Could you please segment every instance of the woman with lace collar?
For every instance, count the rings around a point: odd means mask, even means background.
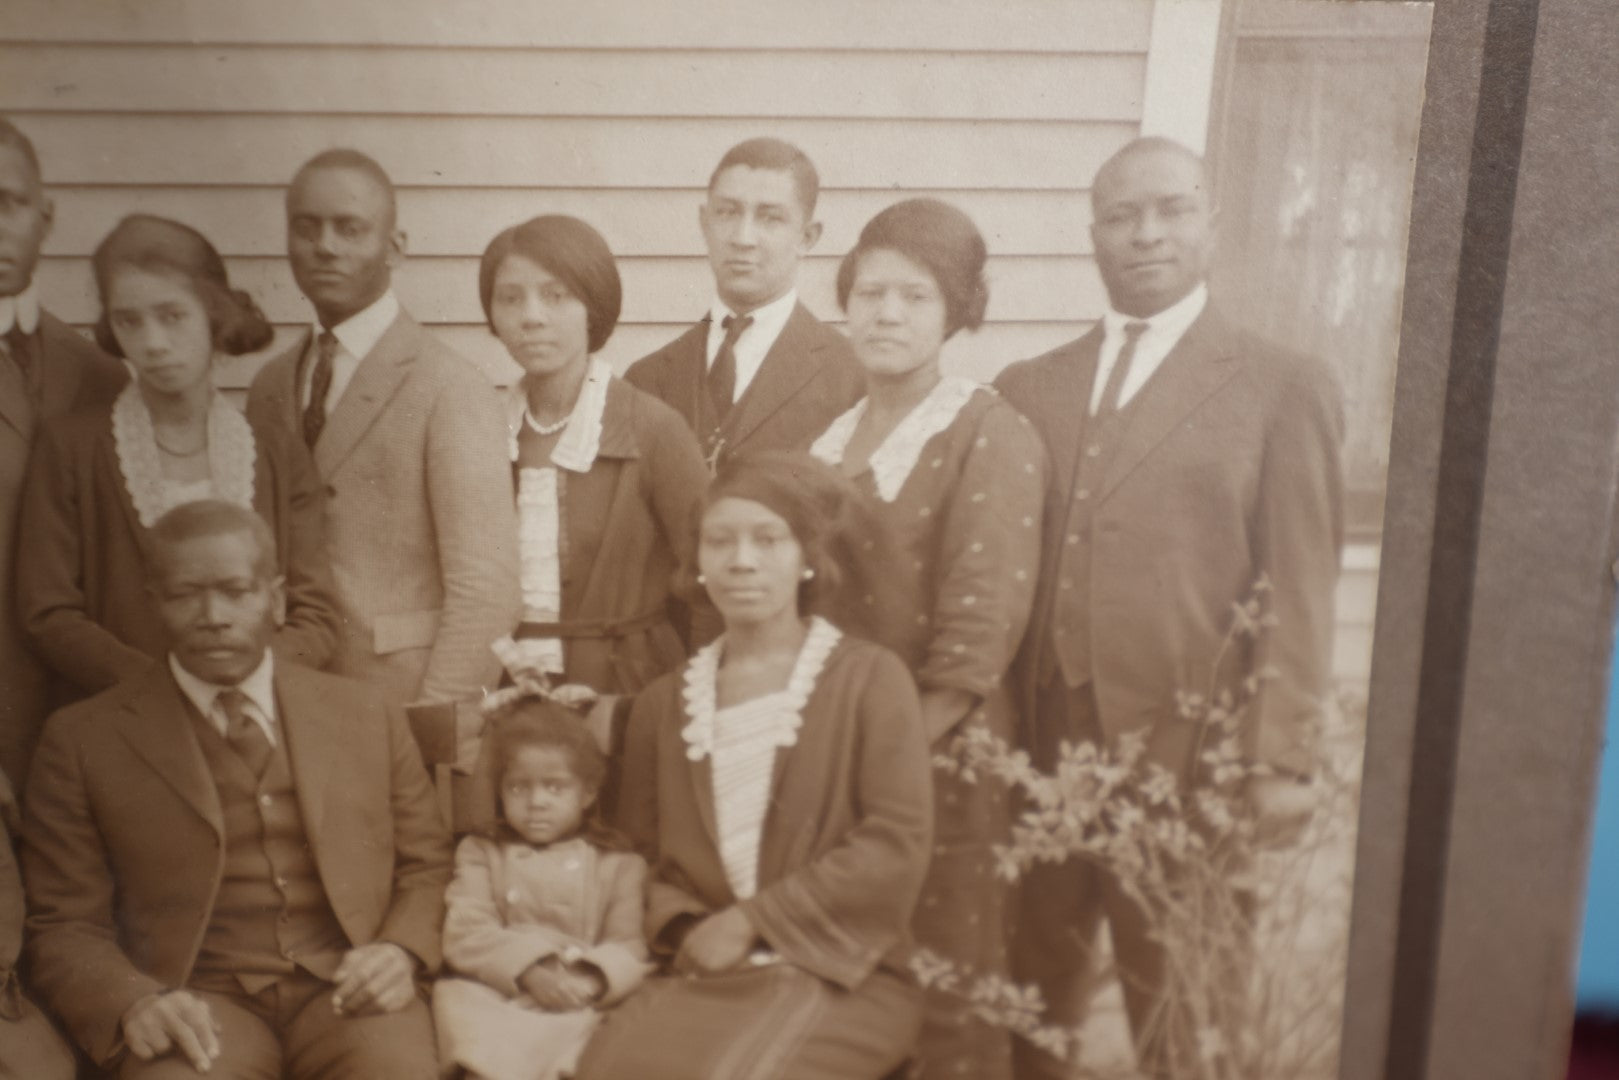
[[[544,215],[507,229],[489,243],[480,264],[479,291],[489,327],[523,373],[507,394],[508,440],[518,512],[523,621],[495,647],[509,674],[586,688],[598,695],[593,713],[605,749],[612,750],[612,703],[683,661],[686,651],[671,608],[671,579],[690,547],[691,515],[709,478],[697,440],[674,410],[615,376],[607,362],[596,355],[614,331],[621,309],[622,285],[609,245],[589,224],[568,215]],[[479,766],[471,800],[475,828],[495,807],[486,767]],[[476,760],[480,752],[476,740],[461,749],[462,761]],[[611,773],[602,806],[611,807],[615,777]]]
[[[801,455],[764,454],[723,465],[705,500],[698,533],[696,582],[722,618],[725,632],[682,668],[653,682],[636,699],[626,745],[620,822],[654,858],[646,928],[652,952],[665,967],[604,1022],[580,1063],[577,1080],[820,1080],[877,1080],[907,1059],[919,1027],[921,994],[909,970],[909,922],[929,855],[931,810],[929,771],[915,688],[903,665],[889,651],[848,635],[812,611],[838,580],[839,559],[858,541],[852,496],[837,475]]]
[[[98,345],[124,360],[135,377],[110,407],[64,416],[43,426],[31,463],[22,509],[17,563],[19,608],[25,627],[70,694],[89,695],[147,667],[168,648],[146,586],[147,531],[167,510],[204,497],[228,500],[256,510],[272,528],[285,599],[285,619],[274,645],[279,658],[319,668],[331,660],[337,621],[325,552],[323,491],[305,450],[274,430],[257,429],[212,386],[220,355],[238,356],[268,346],[274,333],[248,294],[231,288],[222,258],[202,234],[176,221],[139,213],[124,218],[98,246],[91,261],[103,312],[95,328]]]
[[[840,589],[834,619],[875,621],[872,638],[899,653],[917,678],[927,736],[935,754],[950,754],[958,738],[977,727],[1009,741],[1015,729],[1014,696],[1004,680],[1028,621],[1039,564],[1045,461],[1041,440],[1020,415],[986,386],[942,372],[941,351],[955,332],[981,325],[987,302],[985,243],[967,214],[936,199],[910,199],[886,208],[869,222],[839,269],[837,287],[856,357],[866,371],[867,396],[831,424],[810,451],[851,479],[898,548],[889,552],[868,545],[856,554],[866,580],[883,579],[902,596],[883,602],[867,587]],[[995,780],[937,771],[934,857],[913,928],[918,944],[966,975],[995,976],[1007,973],[1004,915],[1006,888],[996,875],[992,844],[1010,836],[1006,792]],[[1011,1044],[1007,1030],[978,1018],[964,993],[930,988],[919,1056],[921,1077],[1010,1080]]]

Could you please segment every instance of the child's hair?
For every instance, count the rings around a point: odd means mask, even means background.
[[[599,796],[607,778],[608,762],[583,718],[565,706],[537,697],[528,697],[517,701],[489,717],[490,758],[497,808],[495,831],[503,836],[510,835],[499,796],[506,773],[519,751],[525,748],[538,747],[560,751],[567,757],[571,770],[593,797]],[[611,850],[628,850],[630,845],[627,839],[600,820],[599,801],[593,801],[582,816],[580,835],[595,846]]]

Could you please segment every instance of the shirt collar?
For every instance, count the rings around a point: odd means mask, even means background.
[[[1199,283],[1188,295],[1165,309],[1145,319],[1125,315],[1110,307],[1103,317],[1104,332],[1108,339],[1115,339],[1122,335],[1127,324],[1133,322],[1144,322],[1148,324],[1148,332],[1156,339],[1176,343],[1207,306],[1208,294],[1206,283]]]
[[[371,305],[331,328],[333,334],[346,352],[362,361],[374,348],[383,335],[398,317],[401,310],[397,297],[389,289]],[[316,322],[313,335],[318,338],[323,328]]]
[[[38,327],[40,310],[35,283],[31,281],[22,291],[10,297],[0,297],[0,336],[9,333],[14,325],[20,328],[24,334],[32,335]]]
[[[257,668],[234,687],[242,692],[245,698],[256,707],[262,716],[273,720],[276,716],[273,686],[274,663],[272,653],[266,648],[263,658]],[[168,659],[170,669],[181,691],[205,718],[210,716],[218,694],[229,687],[218,685],[199,678],[184,668],[171,652]]]
[[[774,340],[779,334],[798,303],[798,295],[795,287],[779,298],[748,312],[753,320],[748,332],[759,340]],[[710,317],[712,324],[711,332],[723,333],[722,327],[724,318],[735,314],[723,301],[716,297],[711,308]]]

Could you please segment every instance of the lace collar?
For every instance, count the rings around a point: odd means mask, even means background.
[[[172,497],[173,485],[163,477],[161,459],[149,413],[139,394],[138,383],[131,381],[115,400],[111,417],[115,451],[126,488],[142,525],[148,529],[178,502]],[[252,509],[254,499],[256,447],[252,429],[243,415],[216,393],[211,396],[206,424],[208,469],[214,497]]]
[[[894,428],[870,457],[869,464],[879,498],[885,502],[893,502],[914,469],[927,442],[934,436],[948,428],[974,393],[985,388],[972,380],[958,376],[945,376]],[[833,466],[841,465],[846,447],[869,402],[869,398],[863,398],[849,410],[835,419],[810,448],[811,455]]]
[[[580,473],[588,472],[593,465],[600,450],[603,427],[603,418],[612,372],[611,366],[601,357],[589,358],[587,371],[565,429],[550,454],[553,465]],[[523,428],[527,405],[526,393],[520,380],[507,391],[508,453],[514,463],[518,457],[518,437]]]
[[[753,722],[773,725],[771,739],[778,748],[794,745],[802,719],[801,714],[830,655],[843,634],[833,624],[818,616],[813,618],[785,689],[732,707],[760,713]],[[683,695],[688,722],[681,732],[687,744],[686,757],[692,761],[699,761],[711,754],[714,740],[717,671],[725,640],[723,635],[699,651],[687,666]]]

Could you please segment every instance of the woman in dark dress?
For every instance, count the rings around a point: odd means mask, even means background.
[[[176,221],[143,214],[125,217],[95,250],[92,262],[102,310],[95,337],[107,353],[125,358],[135,377],[109,408],[67,415],[44,425],[32,457],[20,520],[16,590],[23,624],[51,668],[81,697],[105,688],[165,655],[168,643],[146,590],[149,529],[169,508],[202,498],[221,498],[256,510],[272,529],[285,599],[285,621],[273,644],[278,657],[321,668],[333,655],[337,622],[324,543],[322,488],[303,447],[276,430],[256,428],[213,387],[212,374],[221,356],[245,354],[270,344],[272,330],[248,294],[231,288],[222,258],[201,233]]]
[[[545,215],[505,230],[490,243],[481,260],[479,288],[489,325],[523,373],[507,397],[508,432],[519,523],[523,622],[496,647],[510,675],[542,678],[554,686],[568,684],[597,695],[593,715],[605,745],[614,698],[633,693],[686,658],[671,607],[671,578],[690,548],[691,518],[708,477],[696,438],[674,410],[617,377],[596,353],[613,333],[621,308],[621,281],[606,241],[587,223],[564,215]],[[480,766],[472,814],[493,814],[493,793]]]
[[[895,656],[810,613],[818,595],[837,587],[837,553],[851,542],[846,484],[803,455],[763,455],[725,465],[710,490],[700,524],[696,577],[724,621],[724,633],[679,670],[655,681],[637,697],[627,739],[621,821],[653,859],[646,926],[648,941],[666,968],[607,1016],[579,1064],[578,1080],[878,1080],[907,1059],[919,1028],[921,994],[909,971],[909,922],[928,859],[931,816],[929,769],[914,682]]]
[[[883,580],[902,595],[896,603],[857,588],[841,589],[832,617],[850,625],[864,623],[875,640],[894,650],[911,668],[920,689],[925,731],[934,754],[948,754],[956,738],[974,725],[1007,739],[1014,729],[1013,697],[1004,679],[1028,621],[1039,560],[1045,461],[1041,440],[1020,415],[986,386],[941,372],[941,350],[951,335],[980,325],[987,301],[984,241],[966,214],[936,199],[912,199],[887,208],[870,221],[841,267],[837,283],[854,350],[867,375],[868,394],[812,444],[812,454],[849,476],[897,547],[897,554],[870,545],[857,552],[864,580]],[[988,776],[972,782],[942,771],[936,773],[935,848],[913,928],[919,945],[952,963],[967,986],[976,977],[1006,975],[1005,884],[995,877],[992,844],[1010,837],[1006,792]],[[1010,1038],[1006,1029],[979,1019],[960,993],[930,990],[919,1056],[922,1077],[1006,1080],[1010,1077]]]

